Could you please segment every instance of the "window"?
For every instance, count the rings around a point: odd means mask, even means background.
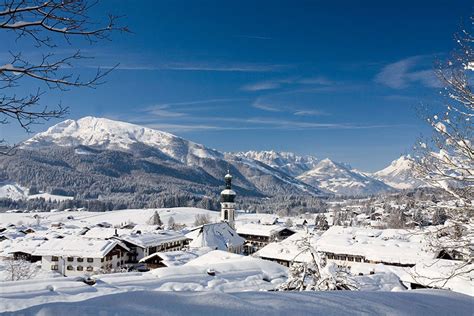
[[[67,260],[69,262],[73,262],[74,260],[74,258],[72,257],[68,257]]]
[[[104,258],[101,258],[101,262],[104,262]]]
[[[83,267],[82,266],[78,266],[77,269],[77,271],[83,271]]]
[[[67,270],[71,270],[70,271],[74,270],[74,267],[72,265],[68,265],[67,268]]]
[[[60,259],[56,256],[52,256],[52,257],[51,261],[56,262]]]
[[[89,266],[85,269],[90,272],[91,271],[93,271],[93,267],[91,266]]]
[[[94,262],[93,261],[93,258],[87,258],[87,262],[90,263]]]
[[[77,258],[78,263],[79,262],[83,262],[83,258],[79,258],[81,257]]]
[[[51,265],[51,270],[58,270],[58,265]]]

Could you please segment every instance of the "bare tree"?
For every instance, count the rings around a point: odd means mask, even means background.
[[[5,259],[5,269],[7,273],[7,281],[16,281],[30,279],[36,274],[36,270],[29,261],[25,260],[21,258],[16,259],[12,258]]]
[[[472,244],[474,233],[470,222],[474,213],[474,207],[472,203],[474,195],[474,149],[473,145],[474,93],[471,86],[474,74],[474,38],[472,34],[472,29],[474,25],[474,17],[470,17],[468,26],[455,35],[457,47],[445,62],[438,62],[435,68],[435,72],[443,86],[442,94],[444,103],[440,111],[434,111],[424,110],[424,117],[433,131],[433,137],[426,139],[421,139],[415,147],[417,154],[415,158],[415,170],[422,180],[449,193],[459,201],[455,207],[447,209],[445,214],[438,210],[433,214],[433,222],[440,225],[430,228],[428,235],[429,245],[434,251],[462,259],[467,264],[473,263]]]
[[[211,223],[211,218],[209,214],[196,214],[194,224],[194,226],[200,226],[206,224]]]
[[[456,34],[455,38],[458,45],[446,62],[438,62],[436,67],[435,72],[443,86],[444,105],[440,111],[435,113],[425,110],[423,116],[433,130],[433,136],[428,139],[421,139],[415,147],[417,151],[415,168],[421,179],[448,192],[463,202],[466,207],[472,209],[472,198],[474,194],[474,149],[473,145],[474,93],[471,86],[474,73],[474,38],[471,30],[474,24],[474,18],[470,18],[468,29],[463,29],[460,34]]]
[[[109,15],[107,21],[101,26],[89,17],[90,9],[98,2],[83,0],[4,0],[0,7],[0,30],[15,32],[17,40],[26,40],[32,43],[41,55],[40,59],[17,52],[10,52],[11,57],[9,62],[0,65],[0,125],[15,122],[30,133],[31,125],[47,120],[64,116],[69,109],[61,104],[54,108],[50,108],[41,105],[40,100],[46,91],[54,89],[65,90],[74,87],[85,87],[94,88],[103,83],[103,79],[114,67],[105,70],[98,68],[95,74],[91,78],[83,79],[73,71],[75,62],[87,58],[78,50],[65,56],[60,56],[53,52],[60,42],[64,42],[69,46],[73,37],[85,39],[91,43],[101,40],[108,39],[112,31],[128,32],[128,28],[117,25],[118,16]],[[37,88],[23,95],[16,95],[15,88],[21,86],[22,82],[29,79],[39,84]],[[5,140],[0,139],[0,153],[8,153],[9,147]]]
[[[346,270],[339,268],[336,264],[328,262],[324,254],[317,251],[311,241],[314,237],[313,233],[309,233],[296,243],[300,252],[295,257],[289,269],[289,273],[287,281],[283,283],[279,286],[278,290],[283,291],[305,291],[309,290],[318,291],[343,290],[357,290],[358,286],[355,281],[349,278],[349,274]],[[295,262],[301,254],[309,254],[311,259],[309,262]]]

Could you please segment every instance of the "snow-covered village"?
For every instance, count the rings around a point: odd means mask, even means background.
[[[471,1],[367,2],[363,5],[347,1],[278,1],[200,2],[172,1],[5,0],[0,2],[0,229],[0,315],[474,315],[474,156],[472,119],[474,115],[474,21]]]

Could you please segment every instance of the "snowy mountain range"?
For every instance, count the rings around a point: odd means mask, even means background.
[[[241,196],[308,195],[318,196],[330,194],[351,195],[368,195],[391,191],[395,188],[405,189],[417,187],[420,183],[413,179],[409,163],[402,157],[386,168],[372,175],[355,170],[346,164],[334,162],[328,159],[320,160],[312,156],[300,156],[286,152],[264,151],[253,151],[234,153],[224,153],[168,133],[133,124],[103,118],[85,117],[78,120],[66,120],[24,141],[15,157],[0,157],[0,169],[5,171],[0,176],[2,182],[27,188],[33,186],[41,192],[58,191],[84,199],[108,196],[123,198],[154,194],[168,198],[179,193],[202,197],[217,195],[222,182],[222,176],[229,168],[234,176],[235,188]]]
[[[417,179],[416,178],[414,172],[414,163],[410,156],[402,156],[398,159],[393,161],[390,165],[383,169],[372,174],[373,177],[389,185],[394,188],[399,189],[411,189],[424,186],[427,186],[427,184]]]
[[[244,157],[262,162],[274,168],[282,171],[286,173],[291,176],[296,177],[300,175],[305,172],[310,170],[316,166],[318,162],[317,158],[313,156],[299,156],[293,153],[289,152],[278,152],[271,150],[273,151],[252,151],[242,152],[236,153],[237,156]]]
[[[296,177],[304,182],[328,192],[343,195],[352,195],[356,196],[381,193],[393,190],[390,186],[363,173],[352,168],[346,164],[333,162],[329,159],[323,159],[314,168]]]

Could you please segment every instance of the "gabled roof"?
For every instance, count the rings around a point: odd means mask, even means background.
[[[173,231],[169,230],[160,230],[157,231],[139,234],[122,235],[115,238],[131,244],[132,244],[141,248],[146,248],[151,247],[158,246],[164,243],[183,240],[188,239],[184,235],[178,232]]]
[[[226,222],[206,224],[197,227],[190,232],[186,236],[192,240],[189,246],[191,247],[198,248],[207,247],[212,249],[227,250],[231,247],[236,247],[240,246],[244,244],[245,240],[237,234],[235,230],[230,227]]]
[[[333,226],[321,235],[317,243],[317,249],[320,251],[338,254],[344,254],[358,256],[362,256],[369,260],[378,262],[404,264],[415,264],[422,259],[430,259],[434,257],[434,252],[427,252],[427,245],[424,234],[419,231],[411,231],[404,229],[380,229]]]
[[[61,256],[101,258],[106,256],[109,252],[117,246],[121,247],[125,250],[129,251],[129,248],[125,246],[122,242],[113,239],[107,240],[87,238],[80,236],[69,236],[61,239],[53,239],[46,241],[33,251],[33,255],[44,256]]]
[[[241,235],[250,235],[259,236],[270,237],[286,229],[287,229],[293,232],[293,231],[289,229],[284,226],[278,225],[264,225],[252,223],[247,223],[243,224],[237,225],[236,229],[238,234]]]

